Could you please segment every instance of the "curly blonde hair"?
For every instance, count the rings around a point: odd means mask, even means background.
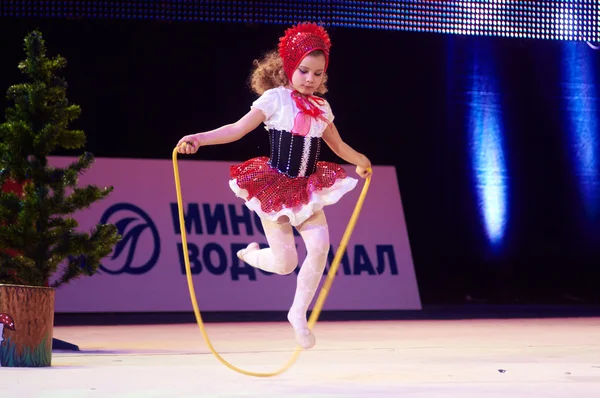
[[[250,86],[255,93],[262,95],[266,90],[282,86],[287,86],[289,81],[284,71],[283,65],[283,61],[276,49],[265,54],[261,60],[254,60],[253,64],[254,66],[250,79]],[[328,90],[326,86],[327,78],[327,74],[325,74],[321,85],[315,91],[316,94],[324,95]],[[322,50],[316,50],[307,55],[318,55],[323,54]]]

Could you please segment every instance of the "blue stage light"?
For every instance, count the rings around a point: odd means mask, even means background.
[[[596,87],[596,74],[591,57],[595,55],[584,43],[564,43],[563,82],[564,80],[563,93],[566,102],[565,115],[568,120],[568,126],[565,130],[569,135],[569,145],[571,149],[571,157],[583,205],[588,217],[595,218],[598,214],[600,203],[600,177],[598,153],[598,127],[599,100]]]
[[[480,212],[489,243],[492,249],[498,249],[502,246],[508,222],[508,201],[509,187],[504,150],[502,116],[502,109],[497,79],[493,69],[490,57],[480,54],[476,54],[473,64],[468,101],[469,113],[469,137],[473,182],[478,203],[477,207]]]

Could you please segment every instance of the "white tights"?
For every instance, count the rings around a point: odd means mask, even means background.
[[[324,212],[320,211],[296,228],[306,244],[307,255],[299,271],[295,296],[291,308],[288,313],[288,319],[295,331],[297,341],[305,350],[315,345],[315,337],[308,328],[306,315],[309,306],[315,294],[326,264],[329,247],[329,235],[327,221]],[[268,248],[260,249],[257,243],[253,242],[245,249],[238,252],[238,257],[250,265],[266,271],[283,275],[289,274],[294,271],[298,263],[298,255],[296,250],[292,227],[289,223],[281,224],[266,220],[261,220],[269,246]]]

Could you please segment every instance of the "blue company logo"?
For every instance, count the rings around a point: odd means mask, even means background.
[[[109,261],[103,261],[100,267],[104,272],[114,275],[125,273],[125,274],[138,275],[148,272],[156,265],[160,252],[160,240],[157,228],[147,213],[135,205],[127,203],[117,203],[108,208],[104,213],[100,222],[115,224],[122,238],[116,245]],[[140,244],[142,250],[136,250]]]

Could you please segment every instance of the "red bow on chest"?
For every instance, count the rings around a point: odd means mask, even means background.
[[[294,122],[294,126],[291,132],[296,135],[305,136],[310,132],[310,130],[312,119],[320,119],[329,124],[329,120],[323,116],[325,112],[316,105],[322,106],[326,103],[324,99],[316,96],[302,94],[297,91],[292,91],[291,96],[299,110],[299,112],[296,116]]]

